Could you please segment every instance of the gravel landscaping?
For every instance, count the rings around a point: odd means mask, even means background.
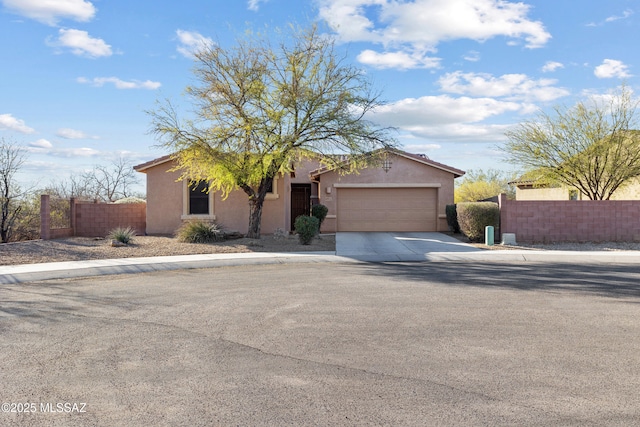
[[[39,240],[0,244],[0,265],[28,264],[50,262],[104,259],[198,254],[256,252],[280,252],[335,251],[335,235],[321,235],[315,238],[310,245],[301,245],[296,236],[281,237],[277,238],[268,235],[258,239],[250,239],[244,238],[208,244],[181,243],[176,238],[155,236],[136,236],[131,244],[121,247],[112,247],[109,240],[101,239],[78,237],[50,240]]]
[[[109,240],[94,238],[76,237],[44,241],[40,240],[0,244],[0,265],[12,265],[67,261],[180,255],[222,253],[335,251],[335,234],[319,235],[308,245],[301,245],[296,236],[281,237],[277,238],[268,234],[259,239],[250,239],[244,238],[208,244],[181,243],[175,237],[149,236],[136,236],[133,243],[122,247],[112,247]],[[513,246],[497,244],[490,247],[483,244],[472,244],[476,247],[487,250],[609,251],[640,251],[640,242],[591,242],[587,243],[524,244]],[[464,236],[447,233],[464,241],[469,242]]]

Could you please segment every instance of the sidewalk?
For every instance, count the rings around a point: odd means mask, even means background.
[[[501,250],[473,251],[471,252],[433,252],[422,254],[370,254],[339,256],[332,252],[276,253],[260,253],[210,254],[94,260],[0,266],[0,284],[11,284],[42,280],[118,274],[127,274],[169,270],[209,268],[244,265],[259,265],[293,263],[334,263],[357,262],[459,262],[506,263],[555,263],[584,264],[604,263],[609,264],[624,264],[637,263],[640,267],[640,251],[592,252],[563,251]]]

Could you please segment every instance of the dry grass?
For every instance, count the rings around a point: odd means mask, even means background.
[[[335,235],[321,235],[313,240],[310,245],[300,245],[296,236],[277,239],[272,236],[264,236],[257,240],[245,238],[207,244],[182,243],[172,237],[148,236],[135,236],[133,243],[123,247],[110,247],[110,240],[77,237],[44,241],[38,240],[4,244],[0,244],[0,265],[31,264],[35,263],[119,258],[163,256],[198,254],[258,252],[280,252],[335,251]]]

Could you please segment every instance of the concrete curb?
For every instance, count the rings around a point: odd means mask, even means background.
[[[129,274],[169,270],[211,268],[244,265],[260,265],[296,263],[411,262],[434,262],[549,263],[588,264],[640,264],[640,251],[595,252],[494,250],[489,251],[455,252],[434,252],[423,254],[360,254],[338,255],[334,252],[272,253],[256,253],[210,254],[98,260],[0,266],[0,284],[13,284],[34,281],[118,274]]]
[[[209,254],[112,259],[47,263],[0,266],[0,284],[12,284],[32,281],[69,278],[119,274],[127,274],[184,269],[210,268],[243,265],[256,265],[307,262],[335,262],[344,260],[336,257],[334,252],[308,252],[304,253],[246,253],[224,254]]]

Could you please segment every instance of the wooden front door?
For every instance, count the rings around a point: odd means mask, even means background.
[[[301,215],[310,215],[311,203],[311,184],[292,184],[291,189],[291,231],[295,230],[295,219]]]

